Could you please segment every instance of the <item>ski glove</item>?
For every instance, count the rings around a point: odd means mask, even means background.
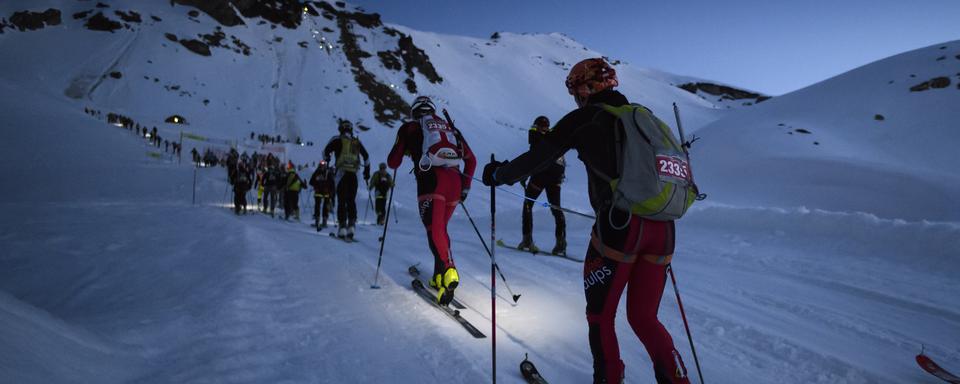
[[[509,164],[509,161],[498,162],[494,160],[489,163],[484,167],[482,175],[482,181],[484,185],[490,186],[494,186],[504,184],[496,179],[495,174],[498,169]]]
[[[460,199],[460,203],[465,202],[465,201],[467,198],[469,192],[469,188],[465,188],[461,190]]]
[[[370,178],[370,169],[369,165],[366,165],[364,168],[363,173],[363,177],[366,184]]]

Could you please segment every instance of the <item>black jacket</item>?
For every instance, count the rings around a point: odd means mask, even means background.
[[[548,184],[559,184],[563,181],[565,170],[565,166],[558,158],[542,170],[533,175],[531,179],[537,182],[545,182]],[[528,134],[528,141],[530,146],[530,150],[533,152],[534,148],[545,144],[544,139],[547,133],[538,131],[534,128],[531,128]],[[539,185],[541,188],[547,185]]]
[[[282,190],[285,186],[285,176],[282,170],[278,168],[275,168],[268,171],[266,178],[265,184],[265,188],[272,188],[276,190]]]
[[[597,169],[613,178],[618,178],[613,130],[615,126],[616,117],[595,104],[606,104],[618,107],[629,103],[626,97],[617,91],[607,90],[591,96],[587,105],[568,113],[557,123],[552,131],[544,135],[540,144],[532,146],[530,150],[514,159],[509,164],[498,169],[496,175],[497,182],[512,184],[526,176],[536,173],[549,167],[559,157],[571,149],[577,150],[579,159],[587,166],[588,181],[591,201],[594,210],[605,208],[612,198],[612,192],[608,184],[595,174],[591,168]]]
[[[613,178],[618,178],[614,130],[616,126],[616,117],[602,109],[598,104],[621,106],[629,103],[626,97],[618,91],[606,90],[592,95],[585,106],[570,112],[557,123],[552,131],[543,136],[542,142],[498,169],[495,176],[498,183],[512,184],[523,178],[547,168],[570,149],[576,149],[579,158],[586,166],[588,178],[588,189],[591,205],[598,219],[594,227],[599,229],[604,242],[610,245],[625,234],[613,229],[609,223],[611,218],[617,224],[626,222],[629,218],[629,213],[616,209],[609,213],[612,199],[612,190],[608,183],[595,173],[594,168]]]
[[[311,174],[310,185],[315,189],[315,193],[326,194],[333,194],[335,187],[334,179],[335,175],[335,170],[331,167],[318,167],[312,175]]]

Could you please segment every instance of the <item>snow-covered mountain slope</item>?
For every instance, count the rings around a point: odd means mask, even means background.
[[[960,205],[955,201],[960,192],[960,157],[956,148],[960,140],[960,58],[960,41],[953,41],[908,52],[867,65],[814,85],[735,112],[705,127],[700,133],[703,139],[694,148],[695,171],[702,188],[719,201],[747,205],[807,206],[831,210],[868,212],[890,218],[958,221],[960,217]]]
[[[542,114],[556,120],[574,106],[562,83],[570,66],[583,58],[601,56],[562,34],[528,35],[505,33],[486,39],[440,35],[383,23],[376,14],[363,13],[344,3],[307,2],[305,13],[287,1],[267,2],[280,10],[242,17],[226,8],[244,24],[230,26],[223,9],[207,9],[210,14],[180,4],[192,1],[154,2],[116,0],[99,2],[17,1],[0,4],[0,16],[27,9],[36,13],[51,8],[60,11],[60,24],[22,31],[9,25],[0,37],[5,53],[2,64],[4,76],[29,81],[49,94],[70,98],[78,106],[123,114],[149,126],[158,125],[163,137],[177,138],[181,129],[204,136],[235,140],[256,132],[322,144],[334,133],[337,119],[351,120],[369,130],[360,134],[373,153],[383,153],[392,142],[395,128],[407,113],[408,104],[418,93],[432,96],[453,115],[478,153],[495,152],[503,158],[526,147],[525,132],[535,116]],[[668,117],[671,103],[680,103],[691,131],[725,114],[729,100],[712,102],[677,87],[683,84],[704,81],[618,63],[617,67],[626,95]],[[300,163],[315,159],[318,148],[288,148],[289,156]],[[183,116],[190,125],[183,127],[162,123],[174,113]],[[116,31],[94,31],[87,28],[112,28]],[[281,23],[292,16],[295,22]],[[503,137],[515,140],[490,140]]]

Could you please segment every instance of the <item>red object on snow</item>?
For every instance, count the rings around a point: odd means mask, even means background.
[[[916,356],[916,360],[922,369],[947,382],[954,384],[960,384],[960,378],[943,369],[931,359],[922,353]]]

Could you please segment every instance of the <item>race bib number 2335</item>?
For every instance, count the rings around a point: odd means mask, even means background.
[[[658,175],[662,178],[676,178],[691,181],[689,166],[686,160],[678,157],[660,155],[656,155],[656,163]]]

